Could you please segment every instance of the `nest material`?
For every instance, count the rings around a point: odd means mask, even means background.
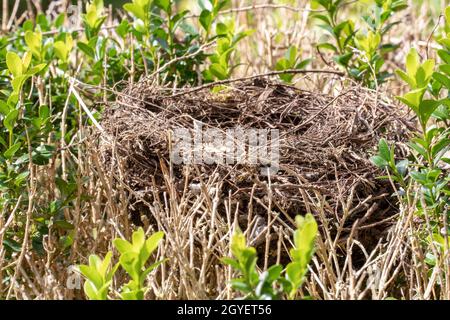
[[[117,103],[105,112],[102,125],[114,139],[117,150],[113,152],[111,144],[102,145],[102,151],[107,167],[111,169],[111,163],[122,163],[122,179],[139,197],[134,196],[131,206],[135,209],[143,202],[154,203],[154,196],[166,191],[161,164],[169,165],[169,131],[179,127],[193,129],[195,119],[206,126],[223,130],[239,126],[245,128],[280,129],[280,169],[278,173],[270,176],[270,192],[268,177],[261,175],[259,165],[240,164],[236,165],[196,165],[194,170],[186,170],[187,165],[173,165],[172,171],[173,179],[181,193],[186,185],[193,186],[216,174],[222,182],[221,194],[239,203],[241,218],[245,220],[251,198],[260,198],[258,203],[251,209],[264,218],[267,214],[267,208],[270,197],[272,209],[288,220],[298,214],[309,212],[318,213],[318,206],[329,219],[337,219],[350,210],[351,214],[346,223],[349,229],[356,220],[366,236],[379,239],[380,228],[386,228],[387,223],[379,223],[395,213],[395,208],[388,203],[393,191],[389,183],[375,178],[382,173],[370,163],[369,158],[380,138],[384,137],[391,141],[400,141],[407,136],[407,122],[399,109],[381,101],[380,97],[371,91],[356,86],[334,97],[304,91],[288,86],[257,79],[252,81],[238,82],[233,86],[224,88],[218,92],[212,92],[210,86],[200,90],[186,89],[174,95],[171,90],[147,85],[144,81],[129,88],[118,98]]]

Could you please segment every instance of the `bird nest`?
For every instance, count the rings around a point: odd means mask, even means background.
[[[100,145],[106,168],[118,168],[120,179],[130,192],[130,210],[133,222],[139,225],[142,215],[152,216],[149,206],[162,201],[164,194],[175,192],[194,203],[195,197],[205,193],[218,200],[218,214],[226,215],[226,200],[237,204],[238,222],[245,225],[250,211],[252,215],[267,219],[268,210],[276,213],[282,222],[290,225],[295,215],[311,212],[331,220],[347,216],[342,230],[350,232],[356,221],[362,243],[377,239],[389,223],[389,218],[397,211],[390,203],[393,191],[390,183],[376,178],[382,173],[368,161],[381,137],[393,142],[401,142],[407,136],[409,123],[401,109],[388,103],[372,91],[358,87],[353,87],[334,96],[314,93],[257,78],[253,80],[236,82],[231,86],[210,86],[174,90],[154,86],[141,82],[129,87],[103,115],[102,126],[113,141]],[[195,133],[201,125],[204,129],[212,129],[226,141],[222,146],[212,143],[214,154],[230,150],[230,143],[250,145],[249,135],[236,134],[228,141],[230,129],[239,128],[248,133],[253,129],[268,132],[278,131],[278,167],[272,171],[272,160],[264,164],[248,160],[215,162],[195,161],[174,161],[173,154],[177,141],[176,132],[180,130],[195,140]]]

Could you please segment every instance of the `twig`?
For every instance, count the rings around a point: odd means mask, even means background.
[[[70,85],[69,94],[71,91],[75,97],[80,104],[83,109],[94,125],[100,132],[104,133],[105,131],[95,118],[92,113],[86,105],[76,90],[73,84],[74,80],[72,77],[70,80]]]
[[[434,33],[438,27],[440,23],[440,21],[443,16],[442,13],[438,18],[438,20],[429,36],[426,43],[426,51],[427,59],[429,59],[429,47],[432,37],[434,34]]]
[[[16,0],[13,7],[10,17],[10,18],[7,25],[7,30],[9,30],[11,28],[15,18],[18,8],[20,1],[21,0]]]
[[[21,200],[23,195],[20,195],[18,199],[17,200],[16,204],[11,213],[7,221],[0,231],[0,239],[6,231],[11,223],[12,223],[16,212],[18,208],[19,204],[21,204]]]
[[[219,11],[218,15],[223,15],[242,12],[257,10],[262,9],[284,9],[289,11],[298,12],[307,12],[316,13],[325,12],[325,9],[317,9],[303,8],[286,5],[280,4],[258,4],[239,8],[233,8]],[[351,0],[341,4],[340,7],[343,7],[352,3],[359,1],[360,0]],[[201,16],[198,14],[191,15],[185,17],[187,18],[197,18]]]
[[[148,76],[151,78],[153,77],[164,70],[169,66],[180,61],[191,58],[199,54],[205,49],[215,43],[215,40],[202,45],[197,51],[196,51],[190,54],[184,55],[173,59],[169,61],[162,66],[160,67],[150,75]]]
[[[332,74],[340,76],[344,76],[344,73],[339,71],[331,70],[312,69],[308,70],[302,70],[290,69],[288,70],[276,71],[244,77],[231,79],[221,80],[210,83],[196,87],[186,91],[175,94],[169,97],[173,98],[184,95],[203,90],[203,89],[216,86],[218,85],[222,85],[240,81],[245,81],[264,77],[287,74],[304,74],[313,73]]]

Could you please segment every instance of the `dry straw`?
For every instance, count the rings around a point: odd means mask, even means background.
[[[349,237],[357,241],[369,252],[379,244],[379,240],[393,223],[392,219],[398,212],[390,183],[376,178],[382,174],[369,161],[370,154],[380,138],[400,142],[406,137],[410,123],[401,109],[396,110],[372,91],[359,87],[352,87],[333,97],[301,90],[257,77],[251,80],[239,81],[211,92],[212,86],[179,90],[174,95],[170,89],[153,86],[147,80],[131,86],[106,110],[101,124],[113,141],[100,145],[104,168],[118,169],[121,184],[126,185],[129,192],[131,218],[136,225],[148,220],[158,228],[165,230],[174,228],[171,213],[161,209],[161,204],[173,210],[182,210],[179,219],[190,223],[180,225],[180,233],[189,233],[191,252],[186,258],[193,266],[204,258],[195,255],[196,248],[206,245],[210,256],[208,269],[200,268],[200,276],[211,276],[220,257],[225,254],[220,241],[229,235],[233,223],[238,223],[247,233],[250,243],[257,246],[262,256],[261,267],[286,258],[286,237],[292,229],[295,215],[311,212],[319,219],[328,221],[321,231],[333,235],[335,248],[344,247]],[[238,164],[205,165],[175,165],[170,161],[171,133],[177,127],[193,129],[195,120],[201,122],[204,126],[217,128],[226,134],[226,129],[238,126],[245,128],[278,129],[280,133],[280,171],[268,177],[261,175],[258,165]],[[366,260],[360,251],[353,255],[353,263],[362,266]],[[201,229],[190,229],[188,224],[201,225]],[[200,230],[206,238],[202,241],[198,234]]]

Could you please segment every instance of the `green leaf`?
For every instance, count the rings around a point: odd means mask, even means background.
[[[55,151],[55,147],[51,145],[40,145],[34,149],[32,153],[32,160],[34,164],[41,165],[46,165],[50,162],[49,161],[53,156]]]
[[[6,127],[9,132],[12,132],[17,119],[19,114],[19,110],[15,109],[14,109],[9,112],[9,113],[5,118],[3,121],[4,126]]]
[[[88,44],[81,42],[77,42],[77,47],[89,57],[93,59],[95,59],[95,52]]]
[[[120,253],[122,254],[133,251],[133,246],[128,241],[123,239],[118,238],[113,240],[113,244]]]
[[[447,6],[445,10],[445,17],[447,25],[450,25],[450,6]]]
[[[298,63],[295,67],[295,69],[299,69],[299,70],[303,69],[312,62],[312,59],[306,59]]]
[[[395,73],[412,88],[414,88],[416,87],[416,83],[415,78],[411,78],[408,74],[403,71],[403,70],[398,69],[394,71],[396,72]]]
[[[407,73],[411,78],[415,78],[418,69],[420,64],[420,59],[416,49],[412,48],[409,52],[406,59],[406,67]]]
[[[43,120],[47,119],[50,115],[50,110],[48,106],[46,105],[41,105],[39,108],[39,118]]]
[[[291,251],[292,261],[301,263],[307,265],[312,255],[314,247],[314,242],[318,231],[318,227],[316,222],[314,218],[311,214],[307,214],[305,217],[299,216],[301,215],[296,216],[297,229],[294,233],[294,243],[295,247]]]
[[[291,282],[293,288],[297,289],[300,284],[301,284],[306,270],[303,265],[299,262],[292,262],[290,263],[289,263],[286,269],[286,275],[287,279]]]
[[[417,113],[421,102],[425,92],[426,88],[420,88],[414,90],[407,93],[403,96],[401,97],[397,97],[397,100],[398,99],[410,107],[413,111]]]
[[[171,0],[154,0],[155,5],[164,10],[165,12],[170,14],[171,10]]]
[[[212,74],[220,80],[224,80],[224,79],[228,78],[228,74],[226,69],[221,65],[217,63],[215,63],[210,66],[210,70]]]
[[[99,273],[105,278],[107,274],[108,268],[109,268],[112,257],[112,253],[113,252],[109,251],[108,252],[105,256],[103,260],[99,269]]]
[[[54,220],[54,225],[59,228],[63,230],[73,230],[74,228],[73,224],[70,223],[64,220],[56,220],[55,222]]]
[[[38,64],[29,69],[26,74],[28,76],[32,76],[42,71],[46,66],[46,64]]]
[[[380,156],[377,155],[372,157],[371,156],[370,160],[373,164],[379,168],[383,169],[387,167],[388,166],[388,162]]]
[[[389,146],[387,142],[383,137],[382,139],[380,139],[378,147],[379,153],[379,154],[385,161],[389,163],[391,161],[391,157],[390,156],[391,152]]]
[[[445,87],[445,88],[450,89],[450,78],[443,74],[442,73],[434,72],[433,74],[433,78]]]
[[[140,274],[141,270],[140,269],[141,267],[139,263],[139,254],[135,252],[126,252],[120,256],[119,262],[122,267],[130,276],[133,280],[138,281],[140,280]]]
[[[420,144],[413,142],[410,142],[406,144],[422,156],[425,157],[427,156],[427,152],[426,151]],[[414,141],[414,139],[412,140]]]
[[[145,241],[145,245],[146,249],[150,255],[155,249],[156,249],[163,238],[164,236],[164,232],[160,231],[155,233],[151,236]]]
[[[221,257],[221,262],[227,265],[229,265],[234,268],[234,269],[239,270],[241,269],[238,261],[234,259],[227,257],[223,257],[222,259]]]
[[[11,83],[14,91],[16,93],[20,93],[22,87],[25,81],[27,80],[28,76],[26,75],[19,75],[13,79]]]
[[[421,124],[425,127],[428,121],[432,114],[440,104],[441,103],[440,101],[430,100],[424,100],[420,103],[419,108],[419,114],[418,114]]]
[[[324,22],[328,25],[332,25],[331,24],[330,20],[328,16],[319,14],[315,14],[314,16],[313,14],[313,18],[320,20]]]
[[[11,159],[14,155],[20,148],[21,146],[21,142],[17,142],[4,152],[3,155],[6,159]]]
[[[99,296],[98,292],[94,284],[90,281],[86,281],[84,284],[84,291],[87,296],[90,300],[101,300]]]
[[[275,281],[280,277],[281,273],[283,270],[283,266],[278,264],[274,265],[272,265],[267,271],[268,274],[267,279],[268,282],[271,283]]]
[[[338,49],[333,45],[329,43],[322,43],[317,45],[317,49],[323,49],[332,51],[336,53],[337,51],[338,53]]]
[[[0,100],[0,114],[3,114],[5,116],[9,114],[10,110],[10,108],[6,102],[2,100]]]
[[[6,60],[7,66],[13,77],[17,77],[21,75],[22,75],[23,71],[22,61],[18,55],[14,52],[10,51],[8,51],[6,55]]]
[[[341,55],[339,55],[332,58],[335,60],[335,62],[344,67],[348,67],[349,62],[353,55],[353,52],[351,52]]]
[[[101,287],[103,283],[101,275],[100,275],[96,269],[87,265],[79,265],[79,270],[85,278],[90,280],[86,282],[91,282],[94,288],[99,288]]]
[[[169,259],[163,259],[153,264],[145,270],[142,274],[142,278],[145,279],[147,277],[149,273],[155,269],[160,265],[168,260]]]
[[[440,66],[439,64],[439,69],[447,75],[450,76],[450,64],[441,64]]]
[[[239,261],[242,254],[242,252],[245,250],[246,246],[246,239],[244,235],[241,230],[237,227],[232,237],[230,246],[232,255],[236,257]]]
[[[297,48],[294,46],[290,46],[285,54],[285,57],[289,63],[289,67],[293,67],[295,64],[297,57]]]
[[[247,293],[251,291],[251,287],[242,279],[232,279],[230,282],[232,288],[238,290],[242,292]]]
[[[418,87],[423,87],[427,86],[433,73],[434,67],[434,60],[430,59],[424,62],[417,70],[416,75],[416,82]]]
[[[27,51],[22,58],[23,71],[27,70],[31,62],[32,56],[32,54],[31,53]]]
[[[36,59],[40,60],[41,58],[42,38],[42,37],[41,33],[37,32],[27,31],[25,34],[25,41],[27,45],[30,49],[33,55]]]
[[[145,242],[145,235],[144,231],[142,227],[139,227],[138,230],[133,232],[132,237],[132,241],[133,251],[137,253],[140,252],[141,248],[144,246]]]
[[[54,43],[54,47],[55,53],[58,58],[64,62],[67,61],[68,53],[69,53],[65,43],[62,41],[58,41]]]
[[[437,51],[439,56],[446,64],[450,64],[450,53],[445,50],[441,50],[443,49]]]
[[[200,23],[205,30],[205,31],[209,32],[211,26],[212,20],[212,16],[211,12],[207,10],[203,10],[200,15],[199,19]]]
[[[11,251],[17,252],[21,252],[22,247],[20,243],[12,239],[5,239],[3,242],[4,247],[10,250]]]
[[[396,168],[399,174],[403,177],[407,176],[406,175],[409,164],[409,161],[406,159],[402,160],[401,160],[396,163]]]
[[[133,15],[137,18],[143,20],[141,21],[146,21],[146,13],[142,7],[136,4],[132,3],[128,3],[123,5],[123,8],[127,11]]]
[[[289,69],[289,63],[287,59],[286,58],[282,58],[278,60],[275,66],[275,68],[277,71],[281,71]]]

